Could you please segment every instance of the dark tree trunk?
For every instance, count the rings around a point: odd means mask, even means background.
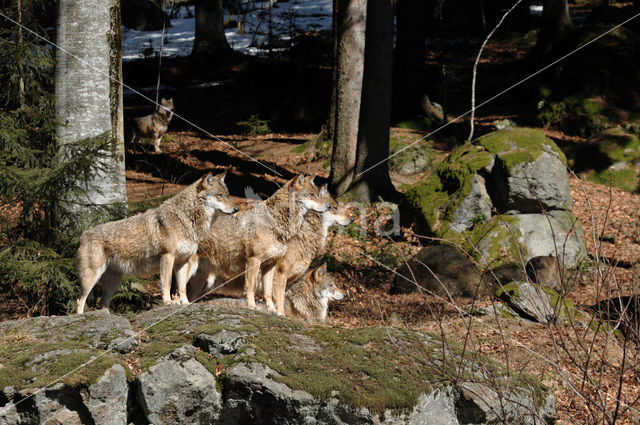
[[[358,199],[363,202],[376,201],[380,197],[386,200],[396,201],[398,194],[390,180],[388,166],[391,101],[393,38],[393,0],[370,0],[367,7],[366,42],[363,85],[362,90],[355,172],[351,186]]]
[[[397,0],[397,23],[396,48],[394,62],[394,93],[393,97],[394,111],[397,117],[406,117],[422,114],[421,99],[426,92],[426,85],[424,63],[425,41],[429,32],[433,32],[433,28],[436,24],[437,5],[435,0]]]
[[[196,57],[203,58],[209,57],[223,52],[227,52],[231,50],[226,38],[224,26],[224,12],[222,4],[222,0],[195,0],[195,17],[196,21],[195,30],[195,37],[192,55]]]
[[[356,153],[364,64],[366,16],[366,0],[338,0],[338,32],[336,82],[335,134],[329,182],[332,193],[338,196],[346,192],[350,186],[356,161]]]
[[[338,0],[332,0],[333,7],[332,26],[332,35],[333,43],[332,56],[333,60],[332,67],[332,89],[328,117],[324,130],[326,138],[333,141],[335,138],[335,125],[337,90],[337,59],[338,55],[337,51],[338,41]]]
[[[550,51],[558,40],[574,29],[574,26],[569,14],[568,5],[568,0],[544,0],[543,9],[540,28],[537,41],[530,55],[530,60],[534,65],[539,65],[545,62]]]

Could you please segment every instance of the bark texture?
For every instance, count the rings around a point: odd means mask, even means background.
[[[393,0],[373,0],[368,2],[365,57],[356,157],[356,165],[352,183],[352,187],[358,199],[363,202],[376,201],[380,197],[387,200],[395,200],[397,193],[390,179],[388,166],[391,101],[393,42]]]
[[[85,192],[66,199],[62,206],[66,213],[79,217],[88,217],[87,212],[95,210],[95,206],[122,205],[127,202],[125,176],[122,100],[122,87],[119,83],[122,79],[121,53],[122,40],[120,18],[120,0],[60,0],[57,27],[57,42],[61,48],[56,51],[57,66],[55,75],[56,117],[61,124],[55,129],[61,147],[91,138],[110,138],[115,148],[109,152],[106,162],[97,168],[94,178],[88,182],[84,182]],[[87,220],[78,220],[80,225]]]
[[[335,135],[331,165],[330,186],[333,194],[338,195],[345,193],[351,184],[356,160],[356,153],[358,133],[358,123],[360,115],[361,94],[364,68],[366,14],[366,0],[338,0],[338,21],[337,64],[336,81]]]
[[[195,37],[192,55],[199,57],[208,57],[226,51],[230,51],[230,47],[226,38],[224,26],[224,10],[222,4],[222,0],[195,0],[195,17],[196,21],[195,30]]]
[[[569,14],[568,4],[568,0],[544,0],[539,33],[537,42],[532,51],[530,58],[536,66],[546,62],[546,57],[557,41],[575,28]]]

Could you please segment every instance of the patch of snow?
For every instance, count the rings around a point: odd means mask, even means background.
[[[531,4],[529,8],[530,12],[530,14],[536,16],[540,16],[542,15],[543,5],[539,4]]]
[[[291,37],[298,30],[330,30],[332,23],[332,0],[291,0],[287,2],[274,3],[273,12],[273,34],[275,41],[273,51],[280,51],[289,44]],[[268,55],[268,24],[269,2],[245,0],[242,4],[245,11],[244,30],[241,35],[236,28],[230,28],[225,31],[228,42],[233,49],[249,55]],[[194,6],[184,6],[180,10],[176,18],[170,20],[171,25],[166,30],[162,57],[187,57],[192,51],[195,34],[195,13]],[[162,31],[137,31],[123,27],[123,61],[129,61],[147,56],[154,57],[159,53]],[[237,15],[232,15],[231,19],[237,19]]]

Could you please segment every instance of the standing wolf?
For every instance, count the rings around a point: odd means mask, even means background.
[[[285,315],[285,292],[287,285],[292,283],[301,277],[307,270],[313,259],[324,247],[329,228],[333,225],[346,226],[353,222],[353,218],[349,214],[348,207],[337,203],[328,193],[325,186],[321,191],[325,194],[324,198],[330,205],[330,209],[323,213],[309,213],[298,234],[288,242],[286,253],[277,263],[274,270],[273,285],[272,293],[265,292],[264,296],[265,302],[269,310],[273,311],[273,300],[275,300],[275,307],[280,314]]]
[[[240,276],[244,273],[244,290],[249,308],[255,308],[255,291],[262,278],[264,292],[271,292],[271,285],[275,263],[286,253],[287,242],[297,234],[304,221],[306,213],[311,210],[321,212],[328,210],[329,205],[310,178],[300,175],[288,182],[268,199],[260,203],[250,210],[241,212],[237,216],[220,218],[201,242],[198,248],[198,254],[191,259],[191,272],[190,293],[194,294],[207,284],[210,289],[215,280],[225,280]],[[191,287],[197,288],[192,292]]]
[[[161,153],[160,144],[162,137],[167,131],[169,123],[172,119],[174,106],[172,98],[168,99],[162,98],[161,103],[156,110],[152,114],[131,119],[130,130],[131,133],[129,142],[132,144],[143,137],[153,138],[155,152]]]
[[[170,290],[172,274],[175,268],[177,277],[182,275],[178,272],[187,264],[189,257],[196,253],[200,240],[207,234],[217,211],[229,214],[236,212],[238,208],[230,199],[224,180],[225,174],[214,176],[209,173],[157,207],[141,214],[120,220],[102,224],[85,231],[81,237],[75,259],[76,272],[81,283],[81,294],[77,301],[77,314],[83,313],[87,297],[97,282],[101,282],[103,286],[102,307],[107,309],[114,293],[124,274],[140,274],[159,271],[161,280],[163,301],[166,305],[171,303]],[[185,287],[187,282],[177,281],[179,287]]]

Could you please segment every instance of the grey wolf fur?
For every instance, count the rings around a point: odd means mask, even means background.
[[[131,119],[131,137],[130,144],[134,143],[142,138],[152,138],[154,146],[155,152],[161,153],[160,143],[163,135],[167,132],[168,126],[172,118],[174,106],[172,98],[168,99],[162,98],[159,107],[151,114],[144,116]]]
[[[77,314],[83,313],[87,297],[97,282],[101,282],[103,287],[102,307],[107,309],[114,293],[124,274],[140,274],[160,271],[163,301],[167,304],[171,303],[170,288],[172,273],[175,269],[176,273],[185,267],[190,257],[196,253],[199,242],[207,233],[217,212],[234,213],[239,209],[230,199],[224,180],[225,175],[214,176],[209,173],[157,207],[141,214],[120,220],[101,224],[85,231],[81,237],[75,259],[76,272],[81,283],[81,294],[77,301]],[[181,295],[180,302],[188,303],[186,295],[186,281],[178,281],[178,288]]]
[[[287,287],[285,302],[287,316],[293,318],[304,321],[310,324],[317,323],[323,323],[326,319],[329,301],[340,300],[345,297],[345,291],[338,288],[330,274],[326,272],[326,264],[319,268],[308,271],[303,277],[288,288]],[[247,308],[247,299],[233,298],[216,298],[209,301],[209,304],[225,308]],[[264,312],[268,311],[265,304],[257,303],[256,310]],[[235,295],[242,296],[241,287],[240,291]]]
[[[334,224],[345,226],[353,222],[353,218],[349,214],[348,208],[339,204],[329,196],[327,189],[323,187],[321,191],[323,197],[330,205],[330,209],[321,214],[313,212],[309,213],[299,232],[288,242],[286,253],[276,264],[274,273],[272,294],[268,293],[263,294],[267,306],[274,304],[271,298],[275,299],[276,310],[281,314],[285,314],[285,292],[287,285],[293,283],[306,272],[313,259],[324,247],[329,228]]]
[[[261,279],[265,293],[270,293],[275,263],[286,253],[287,242],[297,234],[304,221],[306,213],[311,210],[321,212],[328,210],[330,206],[323,198],[310,178],[300,175],[288,182],[268,199],[259,203],[250,210],[241,212],[234,217],[220,217],[199,245],[197,255],[190,260],[190,299],[197,295],[206,284],[208,288],[212,288],[216,280],[221,283],[225,280],[237,278],[244,274],[244,292],[246,296],[248,307],[255,308],[255,290]],[[271,311],[275,310],[274,306],[266,305]]]
[[[286,291],[285,304],[285,312],[287,317],[302,320],[308,323],[324,323],[327,317],[328,305],[329,301],[336,300],[342,300],[345,296],[345,291],[338,288],[333,277],[326,271],[326,264],[314,269],[310,270],[297,281]]]

